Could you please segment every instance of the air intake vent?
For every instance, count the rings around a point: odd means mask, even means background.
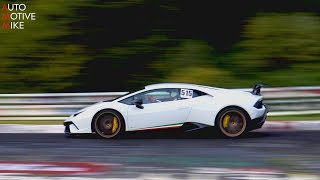
[[[263,102],[264,101],[260,100],[256,102],[254,106],[255,108],[260,109],[263,107]]]

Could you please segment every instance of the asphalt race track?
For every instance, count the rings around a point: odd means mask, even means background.
[[[157,177],[183,179],[212,179],[212,177],[219,179],[237,179],[234,177],[245,179],[258,174],[253,171],[258,171],[259,176],[264,175],[268,180],[271,177],[281,179],[293,175],[313,175],[319,177],[320,167],[320,148],[319,131],[309,131],[291,132],[282,131],[278,132],[252,132],[243,137],[235,139],[225,139],[213,134],[203,133],[193,133],[181,135],[171,134],[171,132],[159,133],[152,133],[146,132],[132,133],[121,139],[109,140],[101,139],[94,136],[84,136],[73,138],[67,138],[62,134],[0,134],[0,161],[60,161],[83,162],[93,162],[106,164],[106,169],[103,173],[88,175],[94,177],[117,178]]]

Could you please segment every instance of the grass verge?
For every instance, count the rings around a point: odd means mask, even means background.
[[[278,116],[268,116],[267,120],[270,121],[291,121],[308,120],[320,120],[320,114],[309,114],[305,115],[294,115]]]

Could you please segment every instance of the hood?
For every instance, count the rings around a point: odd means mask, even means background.
[[[72,114],[78,114],[84,111],[86,111],[92,108],[94,109],[95,108],[98,106],[100,106],[102,104],[110,104],[112,101],[113,100],[106,102],[105,101],[101,101],[91,105],[89,105],[86,107],[81,109],[74,113]]]

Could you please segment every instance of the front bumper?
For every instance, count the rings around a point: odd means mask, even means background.
[[[71,131],[70,127],[71,128],[75,128],[78,129],[75,124],[72,123],[74,122],[65,122],[63,123],[65,127],[64,133],[67,134],[72,134]]]
[[[72,115],[65,120],[63,124],[65,126],[64,131],[65,134],[85,134],[92,133],[91,126],[91,116],[89,116],[83,113],[77,115],[76,116]]]

